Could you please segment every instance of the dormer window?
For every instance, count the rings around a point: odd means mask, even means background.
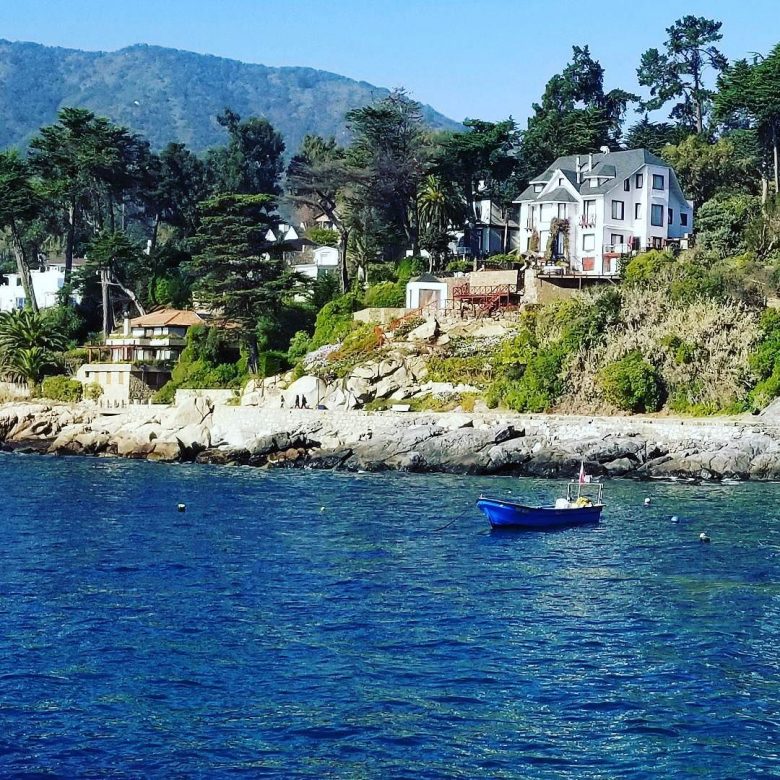
[[[537,193],[541,193],[544,188],[544,184],[535,184],[534,187],[534,192]]]
[[[564,182],[564,178],[563,177],[559,177],[558,181],[558,185],[559,187],[563,186]]]

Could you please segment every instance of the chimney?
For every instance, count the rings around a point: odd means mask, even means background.
[[[130,318],[126,313],[123,320],[123,334],[125,337],[129,337],[131,332],[130,323]]]
[[[581,171],[581,159],[579,155],[576,158],[576,169],[577,183],[580,184],[582,180]]]
[[[593,167],[593,154],[589,152],[588,165],[588,172],[592,171]]]

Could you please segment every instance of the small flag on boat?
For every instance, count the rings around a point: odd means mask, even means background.
[[[581,461],[581,464],[579,474],[579,484],[584,484],[586,481],[586,477],[584,467],[584,461]]]

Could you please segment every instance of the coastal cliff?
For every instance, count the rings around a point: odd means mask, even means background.
[[[56,405],[45,403],[16,403],[0,406],[0,441],[4,449],[66,455],[104,455],[164,461],[247,465],[268,468],[298,467],[360,471],[402,470],[406,471],[568,477],[576,474],[582,461],[592,475],[705,480],[735,479],[780,480],[780,429],[771,418],[712,418],[705,420],[641,417],[598,417],[496,413],[405,413],[275,409],[214,405],[208,397],[196,397],[172,407],[137,406],[121,411],[104,411],[88,405]]]

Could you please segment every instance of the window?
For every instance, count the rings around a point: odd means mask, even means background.
[[[623,236],[619,234],[611,234],[610,244],[614,247],[616,247],[623,244]]]
[[[672,208],[668,208],[668,219],[667,221],[669,225],[673,224],[674,218],[674,213]]]
[[[612,200],[612,219],[617,220],[624,220],[624,201],[618,201]]]
[[[635,175],[635,187],[640,190],[643,186],[643,174],[640,173]]]
[[[595,234],[583,234],[583,251],[595,251]]]
[[[634,219],[639,221],[642,217],[641,208],[642,208],[642,204],[640,203],[636,203],[634,207]]]
[[[567,207],[565,203],[558,203],[558,219],[566,219],[567,215]]]
[[[534,191],[535,193],[539,193],[543,191],[544,185],[542,184],[535,184],[534,187]]]
[[[563,186],[564,182],[564,178],[563,177],[559,177],[558,182],[558,187]]]
[[[654,190],[665,190],[665,176],[657,174],[653,174],[652,182],[653,182],[652,186]]]
[[[584,212],[585,220],[592,223],[595,222],[596,214],[596,201],[592,200],[588,200],[584,202]]]
[[[684,212],[680,212],[680,223],[683,227],[688,226],[688,214]]]
[[[630,191],[630,179],[626,179],[625,181],[624,179],[624,185],[623,189],[627,192]]]
[[[651,210],[651,226],[663,226],[663,205],[652,205]]]

